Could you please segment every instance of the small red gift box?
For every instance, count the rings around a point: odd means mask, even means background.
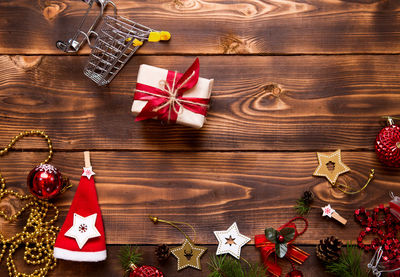
[[[396,196],[392,193],[391,194],[392,199],[389,203],[390,207],[390,212],[400,220],[400,197]]]

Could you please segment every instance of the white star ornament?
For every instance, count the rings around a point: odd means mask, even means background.
[[[90,179],[94,174],[95,176],[95,172],[93,171],[91,166],[89,167],[85,167],[83,168],[83,172],[82,176],[86,176],[90,181]]]
[[[237,259],[240,259],[241,248],[252,239],[243,235],[239,231],[235,221],[226,231],[213,231],[219,243],[216,253],[218,255],[225,254],[229,253],[230,254]]]
[[[75,239],[80,249],[84,246],[89,239],[101,236],[101,234],[100,234],[95,226],[96,219],[97,217],[97,213],[91,215],[86,217],[83,217],[75,213],[74,212],[73,225],[65,234],[65,236],[70,237]]]

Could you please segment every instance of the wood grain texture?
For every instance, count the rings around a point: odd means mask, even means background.
[[[266,227],[278,227],[296,215],[293,206],[305,189],[311,189],[316,196],[312,211],[309,215],[309,230],[298,239],[299,243],[314,244],[327,235],[336,235],[344,240],[355,241],[361,228],[353,219],[354,209],[364,206],[371,209],[381,203],[389,203],[389,191],[400,194],[400,171],[393,169],[388,169],[378,164],[374,153],[346,152],[342,154],[343,162],[351,168],[351,172],[340,177],[339,181],[352,186],[360,186],[366,182],[370,167],[376,170],[376,178],[365,191],[354,196],[345,195],[332,189],[324,178],[311,176],[317,166],[316,153],[289,153],[285,152],[257,153],[239,153],[175,152],[160,153],[134,152],[91,152],[92,162],[96,174],[96,184],[107,235],[106,239],[109,244],[133,243],[137,244],[180,243],[182,236],[178,231],[165,224],[154,225],[147,217],[149,214],[170,220],[191,222],[198,232],[198,242],[204,244],[216,244],[216,239],[211,231],[227,229],[236,220],[242,233],[250,237],[263,232]],[[10,187],[22,192],[26,191],[25,179],[28,172],[44,153],[28,152],[15,152],[0,161],[0,168]],[[52,163],[71,179],[74,187],[56,201],[61,211],[62,223],[71,202],[79,180],[83,163],[83,152],[73,153],[56,153]],[[345,226],[327,218],[322,218],[320,207],[330,203],[336,211],[350,222]],[[23,220],[13,224],[0,224],[0,231],[8,235],[23,227]],[[12,211],[15,204],[5,200],[6,208]]]
[[[193,62],[193,57],[166,57],[140,56],[131,61],[109,87],[99,88],[81,73],[87,57],[0,56],[0,63],[4,66],[0,70],[0,144],[4,144],[14,135],[24,129],[43,129],[53,138],[56,149],[114,149],[159,151],[172,150],[200,151],[209,150],[279,150],[305,151],[345,149],[372,150],[375,137],[384,124],[381,115],[398,115],[400,103],[399,56],[318,56],[262,57],[201,57],[201,76],[215,79],[215,86],[212,95],[212,102],[205,126],[199,130],[173,125],[165,126],[154,120],[134,122],[134,117],[130,111],[138,68],[143,63],[183,71]],[[17,147],[42,148],[43,144],[30,142]]]
[[[169,43],[148,45],[139,50],[139,54],[211,54],[273,54],[282,53],[286,54],[305,53],[400,53],[400,36],[398,31],[400,3],[396,0],[344,0],[340,1],[318,0],[303,1],[291,0],[287,1],[273,0],[257,1],[253,0],[239,1],[164,0],[160,1],[142,1],[116,0],[119,14],[156,29],[162,29],[170,31],[173,37]],[[33,2],[29,0],[12,1],[6,0],[0,2],[0,54],[61,54],[54,44],[57,40],[70,38],[75,33],[87,6],[80,1],[57,0],[53,1],[38,0]],[[87,46],[81,53],[89,53]]]
[[[112,245],[107,245],[108,257],[106,261],[97,263],[80,263],[58,260],[58,266],[47,276],[52,277],[58,276],[69,277],[83,276],[92,277],[98,277],[123,276],[123,271],[120,266],[118,260],[118,255],[120,246]],[[176,267],[176,259],[172,256],[165,264],[159,264],[154,254],[154,246],[140,246],[143,256],[145,264],[155,266],[161,270],[166,277],[175,276],[182,276],[201,277],[208,276],[209,272],[207,264],[211,256],[215,254],[216,250],[216,245],[204,245],[209,248],[201,260],[202,267],[201,271],[190,268],[177,272]],[[307,261],[301,266],[297,268],[302,271],[305,276],[316,276],[321,277],[330,275],[324,273],[324,268],[315,255],[315,247],[311,246],[301,246],[302,249],[311,254]],[[242,248],[242,256],[251,262],[259,262],[259,251],[253,246],[246,246]],[[285,274],[290,270],[290,264],[285,260],[280,263]],[[6,276],[7,272],[3,261],[0,265],[0,276]],[[365,259],[362,265],[366,267],[367,259]],[[370,255],[364,255],[369,258]],[[172,248],[174,245],[170,245]]]
[[[362,228],[353,220],[353,210],[361,206],[372,208],[381,203],[389,203],[389,190],[400,196],[400,171],[382,166],[377,160],[373,148],[375,136],[384,125],[381,115],[399,115],[400,97],[400,34],[398,30],[400,19],[400,2],[396,0],[261,0],[232,1],[176,0],[143,1],[115,0],[119,14],[156,29],[168,30],[173,34],[170,43],[145,44],[108,87],[100,88],[83,76],[82,70],[91,51],[87,45],[76,55],[66,55],[54,46],[57,40],[70,38],[74,34],[87,5],[78,0],[1,0],[0,6],[0,145],[5,145],[22,130],[39,129],[46,131],[54,141],[55,155],[52,163],[71,179],[74,187],[54,201],[61,210],[58,226],[62,224],[74,195],[82,171],[84,150],[91,150],[92,163],[96,173],[96,185],[105,225],[109,258],[102,263],[77,263],[62,261],[49,276],[123,276],[117,257],[122,244],[140,244],[143,251],[145,263],[158,266],[166,276],[208,276],[207,261],[216,250],[216,239],[211,231],[227,229],[235,220],[242,233],[253,239],[241,254],[249,261],[260,261],[259,251],[254,247],[254,235],[262,233],[266,227],[278,227],[296,215],[293,206],[304,190],[311,189],[317,198],[309,215],[309,230],[295,242],[312,255],[300,269],[306,277],[328,276],[315,256],[315,243],[329,235],[335,235],[344,241],[354,242]],[[201,76],[215,79],[211,106],[204,129],[197,130],[175,125],[165,126],[156,121],[135,122],[130,110],[139,65],[145,63],[173,70],[184,71],[192,62],[196,54],[200,56]],[[154,257],[154,245],[161,243],[180,244],[184,236],[166,224],[155,225],[146,217],[150,214],[172,220],[192,223],[199,234],[195,241],[210,248],[202,260],[203,271],[189,269],[177,273],[175,258],[171,258],[168,264],[160,266]],[[0,171],[6,179],[8,187],[26,193],[26,177],[29,171],[46,156],[45,143],[37,138],[24,140],[16,145],[17,150],[0,159]],[[342,160],[352,171],[338,178],[347,185],[360,186],[365,183],[371,167],[375,169],[376,177],[365,191],[354,196],[345,195],[331,188],[325,179],[311,176],[317,165],[316,151],[342,150]],[[22,229],[26,218],[25,214],[18,222],[9,223],[0,218],[0,232],[8,237]],[[322,217],[320,207],[328,203],[349,222],[344,226],[334,220]],[[0,209],[14,214],[22,205],[16,199],[7,198],[0,201]],[[7,276],[4,259],[0,264],[0,276]],[[20,252],[15,260],[24,269]],[[363,267],[372,255],[365,254]],[[283,262],[285,274],[290,264]]]

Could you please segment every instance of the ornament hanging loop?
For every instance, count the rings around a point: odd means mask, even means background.
[[[386,116],[382,116],[381,118],[387,119],[388,126],[389,125],[394,125],[394,119],[399,120],[400,120],[400,117]]]
[[[65,193],[68,189],[72,187],[72,183],[71,185],[69,178],[67,177],[62,176],[62,180],[63,186],[60,192],[61,194]]]
[[[129,268],[131,268],[126,271],[133,271],[137,269],[137,267],[134,263],[130,263]]]
[[[343,184],[332,183],[332,186],[337,188],[338,189],[342,192],[348,194],[356,194],[362,191],[367,187],[374,177],[375,172],[374,169],[371,169],[370,172],[369,177],[367,181],[364,186],[360,189],[356,191],[350,191],[348,190],[352,188],[351,187],[347,185]]]
[[[191,224],[185,222],[171,221],[161,219],[155,216],[148,215],[149,219],[155,224],[156,224],[159,222],[165,223],[170,225],[172,226],[181,232],[189,242],[194,243],[194,242],[196,239],[197,234],[194,228]],[[194,234],[194,240],[191,240],[189,236],[178,226],[176,225],[185,225],[191,228]]]

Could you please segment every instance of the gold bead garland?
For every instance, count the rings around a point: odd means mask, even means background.
[[[52,224],[58,219],[59,212],[57,208],[54,204],[38,199],[31,195],[23,195],[15,191],[6,189],[5,180],[0,172],[0,201],[7,196],[13,196],[22,201],[29,200],[29,202],[14,215],[7,215],[4,211],[0,210],[0,216],[10,222],[14,221],[26,210],[30,209],[30,213],[26,224],[23,228],[22,232],[16,234],[12,237],[7,239],[0,233],[0,241],[2,245],[0,255],[0,263],[7,250],[7,246],[9,246],[8,252],[7,263],[6,263],[10,277],[14,276],[29,277],[39,277],[46,276],[48,272],[56,267],[56,260],[53,256],[53,250],[57,233],[60,229]],[[48,144],[49,154],[47,158],[41,164],[47,163],[52,157],[53,152],[52,143],[49,137],[42,131],[34,130],[22,132],[13,138],[10,143],[4,149],[0,151],[0,156],[6,153],[19,139],[29,136],[39,136],[44,138]],[[25,247],[24,256],[24,261],[30,265],[41,265],[42,267],[29,274],[18,272],[14,262],[13,255],[18,248],[23,246]],[[55,216],[47,222],[45,220],[50,209],[54,210]]]

